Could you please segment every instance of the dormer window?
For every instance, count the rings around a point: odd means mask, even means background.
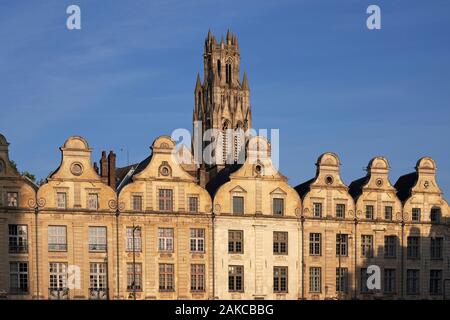
[[[173,190],[169,189],[159,189],[159,195],[158,199],[159,203],[159,210],[162,211],[172,211],[173,209]]]
[[[375,219],[374,218],[374,206],[372,205],[366,205],[366,209],[365,214],[366,219],[371,220]]]
[[[336,218],[344,219],[345,217],[345,204],[336,204]]]
[[[441,212],[440,208],[434,207],[431,209],[430,218],[431,222],[434,223],[440,223],[441,217]]]
[[[277,216],[283,216],[284,214],[284,199],[282,198],[274,198],[273,201],[273,214]]]
[[[317,218],[321,218],[322,216],[322,203],[313,203],[313,217]]]
[[[88,193],[88,209],[91,210],[98,210],[98,194],[94,193],[90,193],[89,195]]]
[[[67,194],[64,192],[58,192],[57,195],[57,208],[62,209],[66,209],[67,207]]]
[[[244,214],[244,197],[240,196],[233,196],[233,214],[236,214],[240,215]]]
[[[18,192],[7,192],[7,203],[8,207],[18,207]]]

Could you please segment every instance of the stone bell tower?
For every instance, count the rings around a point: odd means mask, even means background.
[[[215,159],[215,164],[204,165],[208,171],[213,170],[217,172],[228,165],[236,163],[245,148],[246,139],[235,135],[231,137],[225,133],[229,129],[245,132],[252,127],[252,116],[249,98],[250,92],[247,76],[245,72],[241,81],[240,75],[240,55],[237,37],[228,30],[225,40],[223,36],[219,43],[209,30],[204,46],[204,77],[203,82],[198,74],[195,89],[195,103],[193,115],[194,131],[196,122],[201,121],[202,133],[209,129],[217,129],[221,134],[215,136],[217,145],[214,151]],[[201,144],[201,150],[193,144],[194,156],[199,155],[210,142]]]

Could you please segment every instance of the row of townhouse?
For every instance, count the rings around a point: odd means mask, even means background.
[[[62,156],[61,164],[39,188],[17,172],[9,161],[7,140],[0,134],[0,296],[9,299],[374,299],[442,299],[448,297],[450,273],[449,208],[435,180],[436,164],[431,158],[426,157],[419,160],[413,173],[400,177],[394,186],[389,181],[389,164],[384,157],[376,157],[369,162],[366,176],[346,186],[340,176],[340,161],[334,153],[325,153],[318,158],[315,177],[294,188],[289,185],[286,178],[274,168],[270,156],[270,146],[265,139],[256,136],[249,145],[245,164],[225,166],[203,189],[195,177],[184,169],[174,158],[175,142],[165,135],[154,140],[149,157],[138,164],[124,168],[115,168],[115,154],[103,155],[99,169],[92,162],[91,149],[84,138],[77,136],[70,137],[61,148]],[[374,288],[367,284],[374,265],[381,282]]]

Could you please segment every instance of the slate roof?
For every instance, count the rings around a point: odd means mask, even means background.
[[[303,183],[298,185],[294,188],[300,196],[302,200],[303,200],[305,196],[310,190],[310,186],[316,179],[316,177],[313,178]]]
[[[229,166],[228,166],[223,169],[220,171],[218,173],[213,179],[206,184],[206,188],[212,198],[221,186],[229,181],[230,181],[230,175],[242,167],[242,164],[234,164]]]
[[[116,170],[117,188],[117,192],[120,192],[121,189],[132,181],[132,177],[137,174],[143,171],[147,166],[150,162],[152,157],[151,155],[149,156],[139,163],[131,165],[125,167],[117,168]]]
[[[349,186],[349,192],[352,197],[355,201],[356,202],[359,197],[362,193],[362,189],[365,184],[367,183],[370,178],[370,174],[367,175],[361,178],[351,182]]]
[[[411,190],[415,185],[417,182],[418,177],[418,173],[417,172],[413,172],[399,177],[397,181],[394,186],[396,189],[398,198],[404,203],[411,195]]]

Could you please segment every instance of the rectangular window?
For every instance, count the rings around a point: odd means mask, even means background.
[[[440,223],[441,219],[441,212],[440,208],[432,208],[430,214],[430,221],[433,223]]]
[[[385,206],[385,220],[387,220],[391,221],[393,217],[392,212],[393,214],[393,210],[392,206]]]
[[[347,256],[348,254],[348,235],[346,234],[336,234],[336,256]]]
[[[274,267],[273,284],[273,289],[275,293],[287,293],[288,291],[288,267]]]
[[[373,220],[374,218],[374,206],[372,205],[366,205],[366,210],[365,215],[367,220],[368,219]]]
[[[99,206],[98,205],[98,194],[94,193],[89,193],[88,196],[88,209],[91,210],[98,210]]]
[[[340,267],[336,268],[336,292],[339,293],[347,293],[348,289],[348,268],[338,268]]]
[[[65,226],[49,226],[48,229],[48,250],[51,251],[67,251],[67,227]]]
[[[27,226],[25,225],[9,225],[8,230],[9,228],[9,252],[12,253],[27,253],[28,251],[28,243],[27,241],[28,237]]]
[[[13,295],[23,294],[27,294],[28,292],[29,281],[28,276],[28,262],[10,262],[10,288],[9,292]]]
[[[142,248],[141,229],[138,225],[134,227],[127,227],[126,230],[126,250],[129,252],[137,252],[141,252]]]
[[[138,195],[133,195],[132,198],[132,205],[133,211],[141,212],[142,210],[142,196]]]
[[[7,192],[7,206],[10,207],[18,207],[18,192]]]
[[[205,291],[205,265],[203,264],[191,264],[191,291]]]
[[[198,197],[189,197],[189,212],[192,213],[198,213]]]
[[[419,294],[420,288],[420,271],[416,269],[408,269],[407,272],[407,294],[410,295],[414,295]]]
[[[360,292],[363,293],[369,293],[369,289],[367,285],[367,281],[369,276],[367,272],[367,268],[361,268],[360,271]]]
[[[142,264],[140,263],[127,263],[127,290],[130,291],[142,291]]]
[[[282,216],[284,215],[284,199],[280,198],[274,198],[273,201],[273,215]]]
[[[174,230],[173,228],[159,228],[158,231],[158,248],[160,252],[173,252]]]
[[[442,293],[442,280],[443,282],[442,275],[442,270],[430,270],[430,294],[433,295],[441,295]]]
[[[421,218],[421,209],[419,208],[412,208],[412,221],[415,222],[420,222]]]
[[[55,262],[51,262],[53,263],[49,263],[49,299],[68,299],[68,276],[67,263]]]
[[[162,211],[172,211],[173,209],[173,190],[169,189],[159,189],[159,210]]]
[[[106,252],[107,248],[107,228],[105,227],[89,227],[89,251],[94,252]]]
[[[339,218],[344,219],[345,217],[345,204],[336,204],[336,217]]]
[[[58,192],[57,195],[57,208],[62,209],[66,209],[67,207],[67,194],[64,192]]]
[[[431,259],[438,260],[443,259],[443,238],[441,237],[433,237],[429,239],[431,239],[430,246],[431,255]]]
[[[240,214],[238,215],[244,214],[244,197],[238,196],[233,196],[233,214]]]
[[[107,299],[107,263],[90,263],[90,289],[89,287],[90,293],[90,299]]]
[[[322,203],[313,203],[313,217],[319,218],[322,217]]]
[[[410,259],[419,259],[420,257],[420,238],[417,236],[409,236],[407,239],[407,258]]]
[[[174,289],[174,264],[159,264],[159,290],[162,291],[173,291]]]
[[[310,233],[310,235],[309,252],[311,256],[320,256],[321,254],[321,234],[319,233]]]
[[[373,256],[373,236],[371,235],[362,235],[361,238],[361,256],[367,258],[372,258]]]
[[[275,232],[277,231],[273,232],[273,253],[275,254],[284,255],[288,254],[288,232]]]
[[[392,294],[396,292],[396,270],[394,269],[384,269],[384,292],[387,293]]]
[[[232,292],[243,292],[244,290],[243,283],[244,271],[244,267],[242,266],[229,266],[228,271],[229,269],[229,276],[228,274],[229,284],[229,291]]]
[[[190,229],[190,251],[193,252],[204,252],[205,233],[205,229]]]
[[[321,291],[321,268],[319,267],[310,267],[309,272],[310,270],[309,277],[309,291],[313,293],[320,293]]]
[[[384,239],[384,254],[385,258],[396,258],[397,238],[397,236],[391,236],[393,235],[389,236],[385,236]]]
[[[244,237],[243,231],[241,230],[229,230],[228,235],[228,252],[231,253],[243,253],[244,249],[243,241]]]

